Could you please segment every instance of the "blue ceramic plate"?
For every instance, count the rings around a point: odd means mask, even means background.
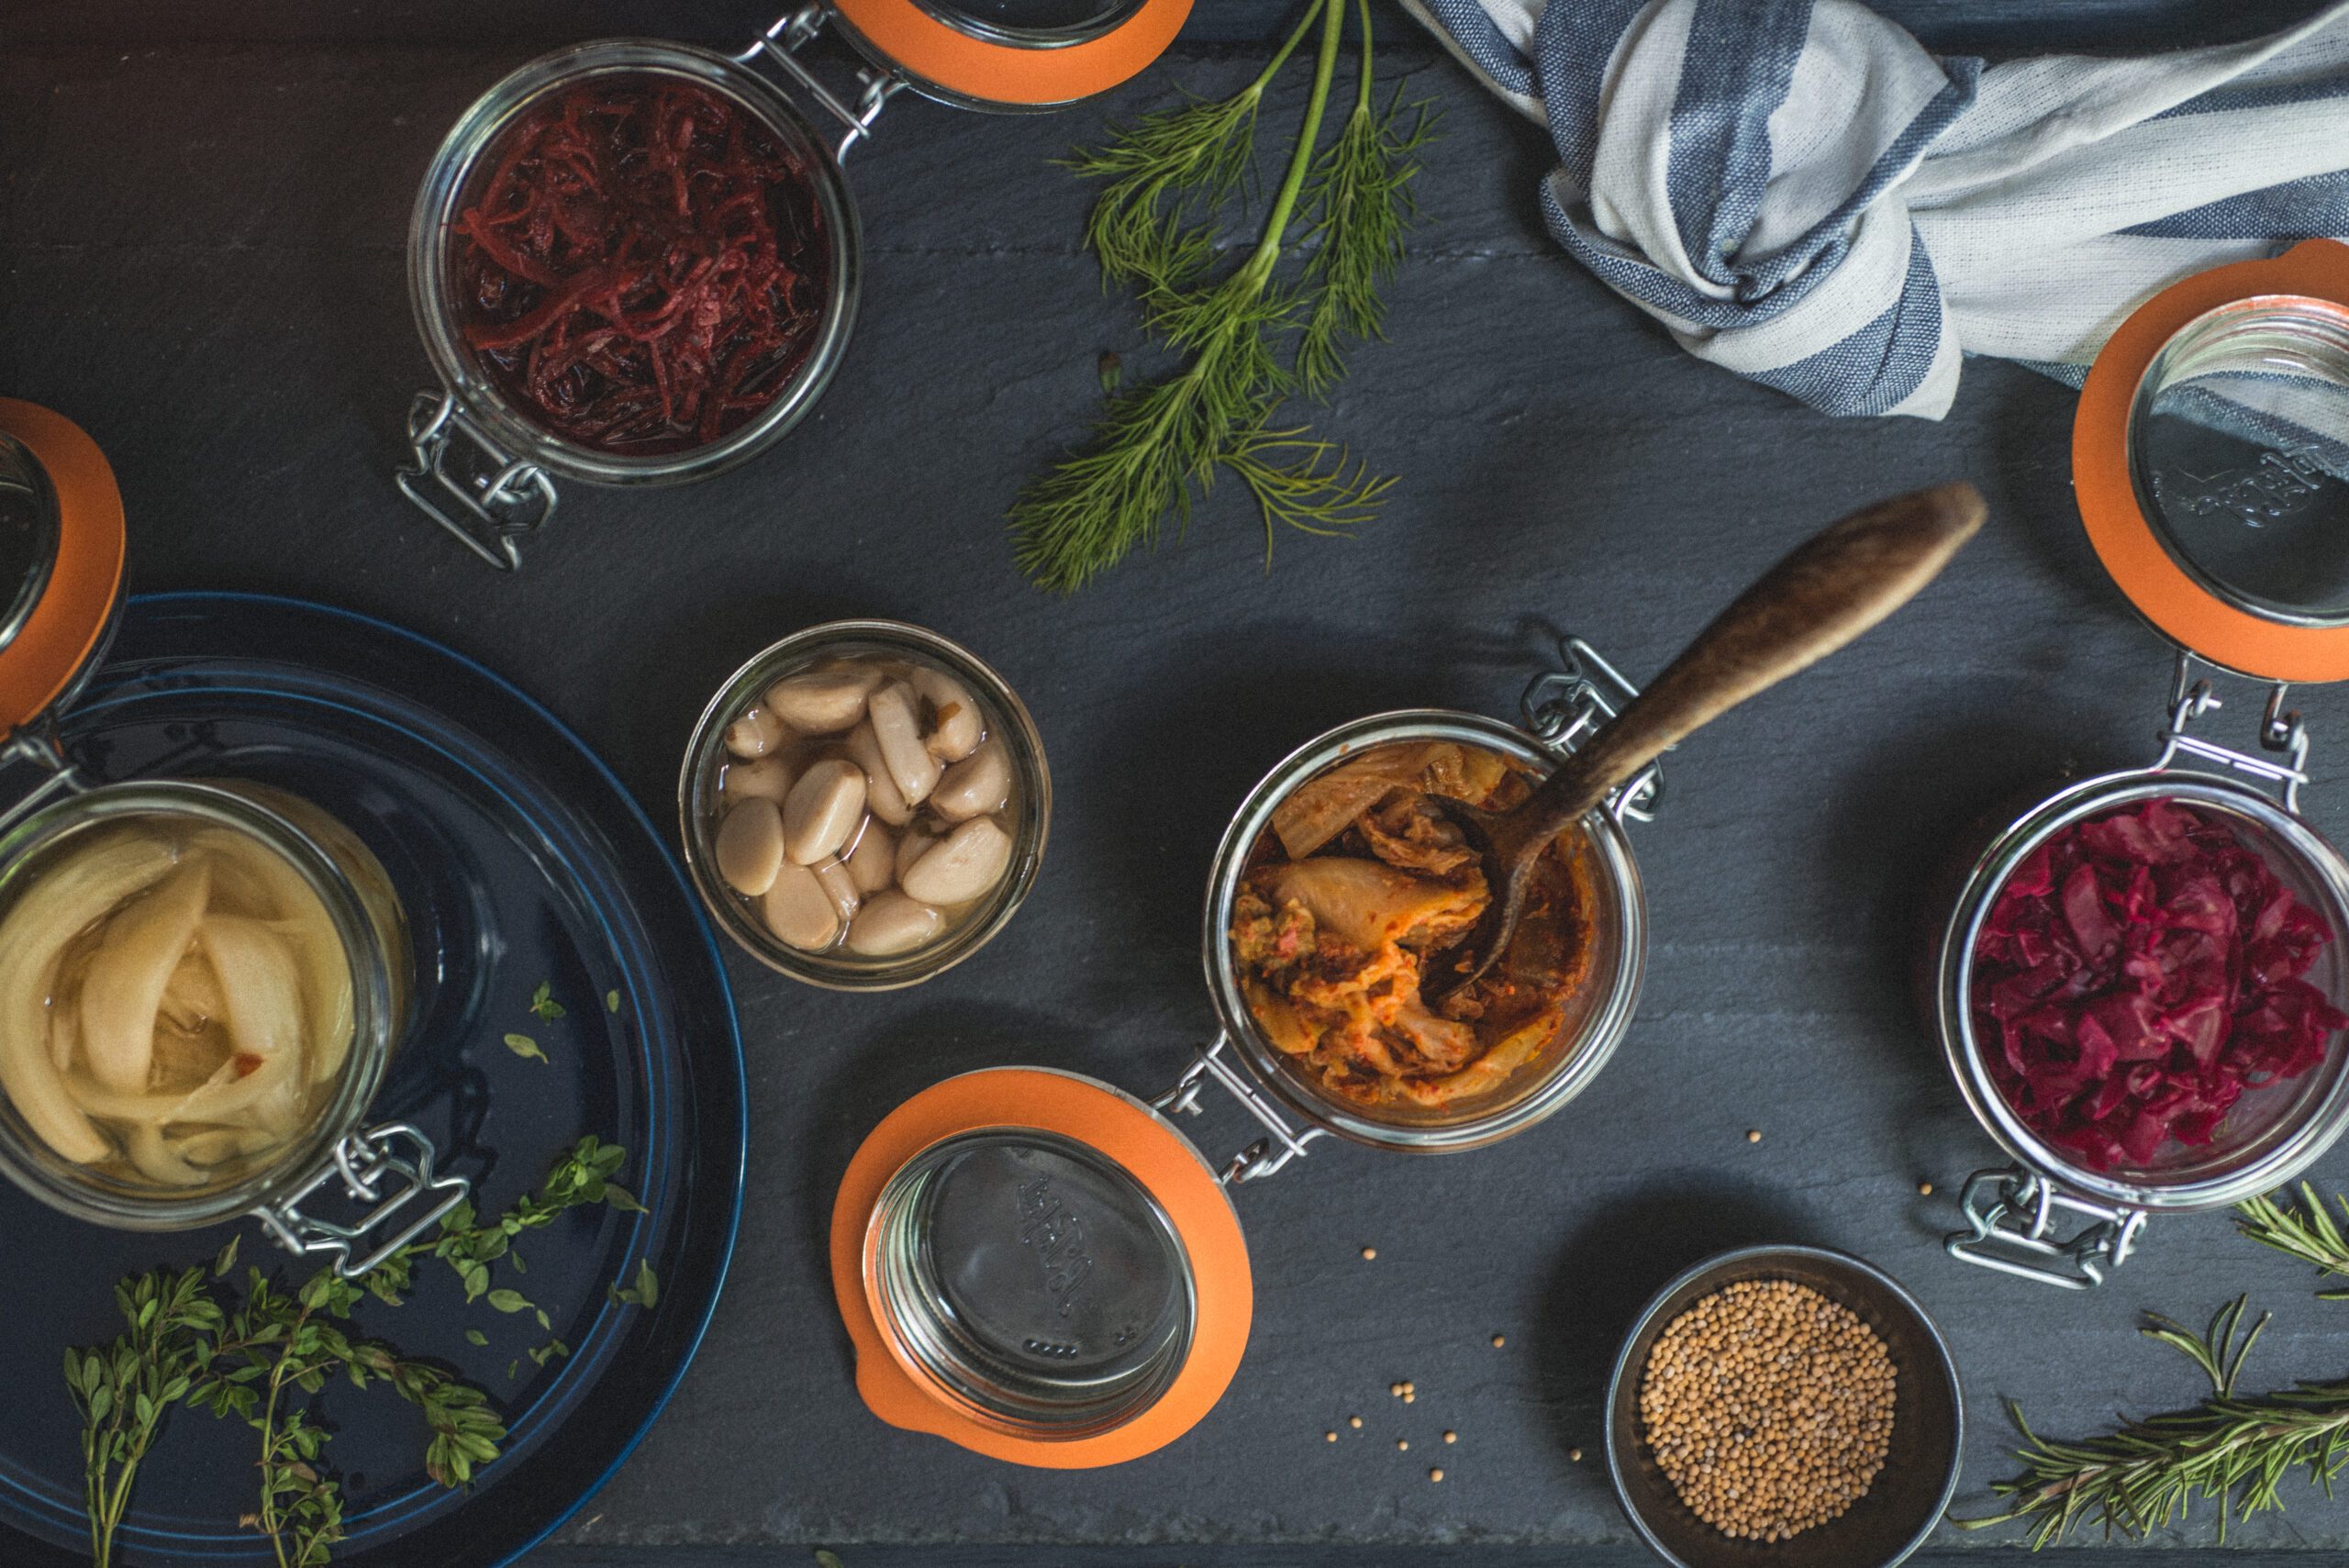
[[[411,1120],[438,1142],[447,1166],[473,1178],[484,1213],[507,1207],[584,1133],[626,1147],[622,1181],[649,1210],[578,1209],[517,1243],[528,1273],[500,1275],[549,1312],[552,1327],[464,1302],[453,1274],[428,1259],[405,1307],[362,1307],[358,1329],[451,1366],[489,1390],[511,1433],[501,1458],[456,1493],[424,1476],[422,1419],[390,1390],[329,1387],[317,1403],[345,1490],[349,1538],[335,1562],[462,1568],[507,1562],[544,1537],[600,1486],[640,1440],[673,1390],[706,1329],[729,1261],[740,1215],[746,1129],[742,1058],[729,989],[709,928],[656,833],[608,769],[547,712],[481,666],[382,621],[288,600],[234,595],[172,595],[131,600],[111,656],[65,719],[66,747],[89,774],[234,776],[273,783],[320,804],[365,839],[397,884],[417,942],[416,1011],[370,1121]],[[63,1349],[119,1332],[110,1287],[122,1273],[200,1261],[239,1232],[242,1256],[293,1280],[310,1271],[271,1248],[250,1220],[192,1234],[139,1237],[65,1219],[0,1184],[0,1563],[27,1568],[87,1562],[78,1422],[59,1371]],[[270,1546],[237,1520],[254,1507],[256,1435],[239,1422],[181,1409],[144,1464],[117,1554],[125,1564],[269,1562]],[[613,1304],[607,1287],[631,1278],[649,1261],[660,1285],[654,1308]],[[508,1031],[532,1036],[549,1060],[526,1060],[502,1043]],[[534,1018],[529,1004],[542,981],[566,1015]],[[526,1353],[552,1337],[572,1351],[540,1368]]]

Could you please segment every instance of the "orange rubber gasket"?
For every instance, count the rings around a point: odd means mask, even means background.
[[[2074,429],[2073,465],[2078,507],[2094,550],[2123,595],[2160,631],[2185,648],[2236,673],[2276,681],[2330,682],[2349,678],[2349,627],[2308,627],[2264,618],[2228,604],[2194,579],[2168,552],[2138,502],[2130,473],[2127,422],[2139,386],[2154,358],[2178,330],[2212,309],[2258,295],[2298,295],[2349,306],[2349,245],[2321,239],[2299,244],[2280,257],[2230,264],[2188,278],[2154,296],[2126,320],[2093,362],[2080,395]]]
[[[839,1307],[854,1346],[858,1391],[870,1410],[891,1426],[934,1434],[985,1456],[1036,1467],[1075,1470],[1118,1463],[1147,1454],[1186,1434],[1219,1399],[1241,1363],[1252,1318],[1252,1278],[1241,1227],[1220,1183],[1180,1133],[1141,1104],[1090,1079],[1042,1069],[1009,1068],[970,1073],[938,1084],[898,1106],[873,1130],[852,1160],[836,1199],[830,1232],[831,1272]],[[1197,1303],[1192,1341],[1180,1371],[1163,1395],[1134,1418],[1108,1432],[1058,1441],[1025,1435],[967,1408],[916,1365],[881,1329],[870,1247],[871,1219],[886,1182],[910,1160],[942,1139],[990,1128],[1036,1129],[1060,1134],[1095,1149],[1131,1175],[1166,1212],[1189,1258]]]
[[[1067,104],[1105,92],[1141,72],[1171,45],[1190,12],[1192,0],[1143,0],[1134,14],[1107,34],[1081,42],[1049,48],[1030,48],[982,39],[953,28],[925,9],[918,0],[833,0],[834,12],[876,51],[919,80],[963,97],[1006,106],[1043,106]]]
[[[125,521],[120,494],[110,466],[95,442],[77,426],[58,414],[28,402],[0,397],[0,431],[23,443],[43,468],[56,496],[59,517],[57,556],[50,581],[17,638],[0,654],[0,736],[10,734],[50,710],[97,651],[119,596],[126,554]]]

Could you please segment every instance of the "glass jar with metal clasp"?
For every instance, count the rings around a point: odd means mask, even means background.
[[[1439,1108],[1367,1106],[1329,1091],[1264,1035],[1231,958],[1234,908],[1253,851],[1281,802],[1305,783],[1378,745],[1452,742],[1487,750],[1538,777],[1636,694],[1587,644],[1565,641],[1561,665],[1528,688],[1522,727],[1466,711],[1417,710],[1372,716],[1335,728],[1286,757],[1249,793],[1226,832],[1208,876],[1202,959],[1219,1029],[1171,1089],[1150,1102],[1076,1073],[1014,1066],[963,1073],[919,1093],[883,1118],[853,1156],[835,1201],[830,1240],[834,1292],[854,1345],[859,1394],[880,1418],[999,1459],[1047,1468],[1120,1463],[1176,1440],[1209,1411],[1240,1367],[1253,1308],[1248,1249],[1230,1190],[1281,1171],[1328,1135],[1405,1153],[1471,1150],[1525,1130],[1558,1110],[1596,1078],[1628,1028],[1642,977],[1646,945],[1645,901],[1623,823],[1649,819],[1662,795],[1662,773],[1652,766],[1585,819],[1592,888],[1586,979],[1556,1004],[1563,1015],[1552,1040],[1495,1091]],[[1261,1134],[1221,1165],[1209,1162],[1175,1124],[1177,1113],[1197,1114],[1211,1082],[1244,1108]]]
[[[2160,752],[2150,765],[2077,781],[2001,822],[1975,850],[1928,967],[1928,1010],[1966,1106],[2015,1164],[1976,1173],[1961,1193],[1965,1227],[1946,1240],[1953,1257],[2069,1289],[2095,1287],[2132,1253],[2152,1215],[2220,1208],[2288,1183],[2332,1147],[2349,1125],[2349,1040],[2334,1034],[2312,1069],[2248,1087],[2199,1143],[2168,1137],[2147,1161],[2099,1166],[2034,1129],[2000,1087],[1998,1056],[2006,1046],[1975,1006],[1975,965],[1986,919],[2017,870],[2060,832],[2156,801],[2176,802],[2252,852],[2328,933],[2304,978],[2336,1007],[2349,1009],[2349,860],[2300,814],[2310,739],[2299,714],[2288,706],[2288,684],[2349,679],[2349,246],[2313,240],[2273,260],[2240,263],[2186,280],[2150,300],[2116,333],[2089,372],[2076,420],[2073,466],[2083,520],[2101,562],[2136,610],[2178,649]],[[2233,744],[2213,734],[2221,685],[2240,679],[2266,684],[2264,712]]]
[[[53,724],[105,655],[119,604],[125,542],[121,501],[103,454],[81,429],[44,408],[0,399],[0,584],[16,595],[0,625],[0,768],[34,781],[0,809],[0,1173],[42,1204],[94,1224],[128,1230],[182,1230],[249,1215],[288,1251],[325,1256],[353,1278],[438,1221],[467,1195],[466,1181],[436,1171],[433,1145],[407,1124],[365,1125],[406,1021],[412,967],[406,920],[387,875],[358,837],[315,804],[252,780],[163,777],[95,780],[68,762]],[[330,1220],[303,1209],[332,1187],[357,1207]]]
[[[559,479],[610,485],[674,484],[707,477],[741,464],[777,442],[812,409],[843,357],[859,304],[860,221],[842,164],[894,96],[907,89],[957,107],[1009,112],[1051,110],[1109,90],[1146,67],[1174,39],[1191,0],[818,0],[785,16],[732,56],[669,40],[603,39],[546,55],[512,72],[469,107],[446,137],[421,184],[407,235],[409,300],[440,387],[414,398],[407,425],[413,458],[395,476],[403,494],[478,556],[502,570],[519,564],[519,543],[553,517]],[[500,160],[506,137],[583,86],[618,91],[650,85],[710,95],[762,132],[800,181],[790,220],[808,244],[805,283],[821,296],[804,339],[757,380],[740,418],[682,439],[610,446],[562,432],[491,373],[462,319],[459,250],[462,217]],[[847,85],[834,85],[810,63],[806,47],[829,27],[863,62]],[[564,375],[594,376],[592,355]]]

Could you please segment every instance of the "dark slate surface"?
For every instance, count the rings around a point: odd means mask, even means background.
[[[1256,525],[1222,494],[1170,543],[1067,603],[1039,596],[1009,569],[1000,510],[1096,404],[1098,352],[1136,347],[1131,317],[1073,246],[1082,195],[1045,161],[1101,118],[990,119],[906,104],[853,167],[868,238],[864,318],[818,416],[755,466],[684,491],[573,494],[518,579],[492,575],[406,510],[388,484],[405,404],[428,373],[406,312],[401,238],[412,189],[445,124],[517,57],[507,47],[118,46],[0,51],[0,387],[70,413],[113,454],[131,517],[134,587],[230,586],[305,594],[393,617],[511,673],[593,740],[660,819],[693,714],[738,660],[796,626],[847,612],[904,616],[967,640],[1023,692],[1049,740],[1059,805],[1049,863],[1022,917],[980,958],[916,992],[844,999],[736,963],[754,1095],[749,1210],[732,1284],[702,1357],[647,1445],[543,1560],[700,1568],[806,1560],[806,1542],[852,1543],[849,1564],[1427,1562],[1435,1543],[1522,1543],[1477,1562],[1635,1562],[1598,1469],[1596,1407],[1614,1342],[1639,1300],[1686,1260],[1748,1239],[1815,1239],[1864,1251],[1912,1285],[1950,1334],[1970,1390],[1967,1499],[2002,1468],[2001,1395],[2060,1433],[2191,1394],[2190,1369],[2128,1331],[2143,1306],[2197,1321],[2238,1288],[2278,1310],[2253,1378],[2341,1375],[2343,1313],[2212,1216],[2163,1221],[2112,1289],[2065,1296],[1954,1265],[1938,1250],[1955,1182],[1992,1152],[1959,1105],[1905,995],[1924,876],[1981,809],[2061,771],[2147,757],[2168,657],[2097,573],[2068,497],[2069,394],[2019,370],[1977,362],[1946,422],[1831,422],[1689,360],[1549,247],[1533,203],[1544,148],[1421,44],[1390,57],[1449,113],[1421,188],[1431,221],[1393,295],[1392,342],[1369,348],[1319,427],[1404,479],[1384,520],[1349,543],[1282,538],[1267,575]],[[1076,1068],[1146,1093],[1171,1080],[1210,1022],[1197,971],[1197,899],[1226,816],[1267,764],[1327,725],[1386,706],[1445,703],[1508,714],[1555,628],[1573,628],[1642,675],[1781,550],[1835,514],[1884,494],[1958,475],[1984,487],[1995,521],[1941,584],[1862,646],[1720,723],[1672,761],[1669,810],[1635,836],[1656,932],[1643,1010],[1618,1059],[1582,1102],[1511,1144],[1431,1162],[1336,1147],[1241,1195],[1259,1297],[1249,1362],[1223,1404],[1173,1449],[1106,1473],[1025,1473],[879,1427],[857,1404],[820,1255],[831,1190],[856,1140],[907,1093],[955,1070],[1012,1061]],[[2310,691],[2319,826],[2349,829],[2349,694]],[[2324,1552],[2349,1544],[2349,1513],[2294,1486],[2292,1512],[2238,1531],[2239,1544]],[[1244,65],[1192,56],[1116,102],[1119,110],[1237,82]],[[1120,1557],[854,1550],[945,1541],[1152,1546]],[[1198,1135],[1215,1151],[1248,1136],[1223,1110]],[[1355,1412],[1367,1427],[1332,1448],[1321,1433]],[[1937,1552],[2001,1544],[1944,1530]]]

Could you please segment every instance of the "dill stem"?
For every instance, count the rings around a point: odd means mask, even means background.
[[[1341,3],[1341,0],[1312,0],[1289,36],[1275,53],[1259,75],[1245,91],[1244,95],[1260,95],[1297,48],[1320,13],[1324,3]]]
[[[1372,17],[1368,0],[1358,0],[1358,11],[1361,32],[1357,92],[1355,114],[1366,117],[1372,113],[1372,93],[1374,64]]]
[[[1341,0],[1324,0],[1320,9],[1322,30],[1316,59],[1315,79],[1303,122],[1282,183],[1267,216],[1259,243],[1241,271],[1252,275],[1258,289],[1267,281],[1281,251],[1286,233],[1314,158],[1332,81],[1344,16]]]

